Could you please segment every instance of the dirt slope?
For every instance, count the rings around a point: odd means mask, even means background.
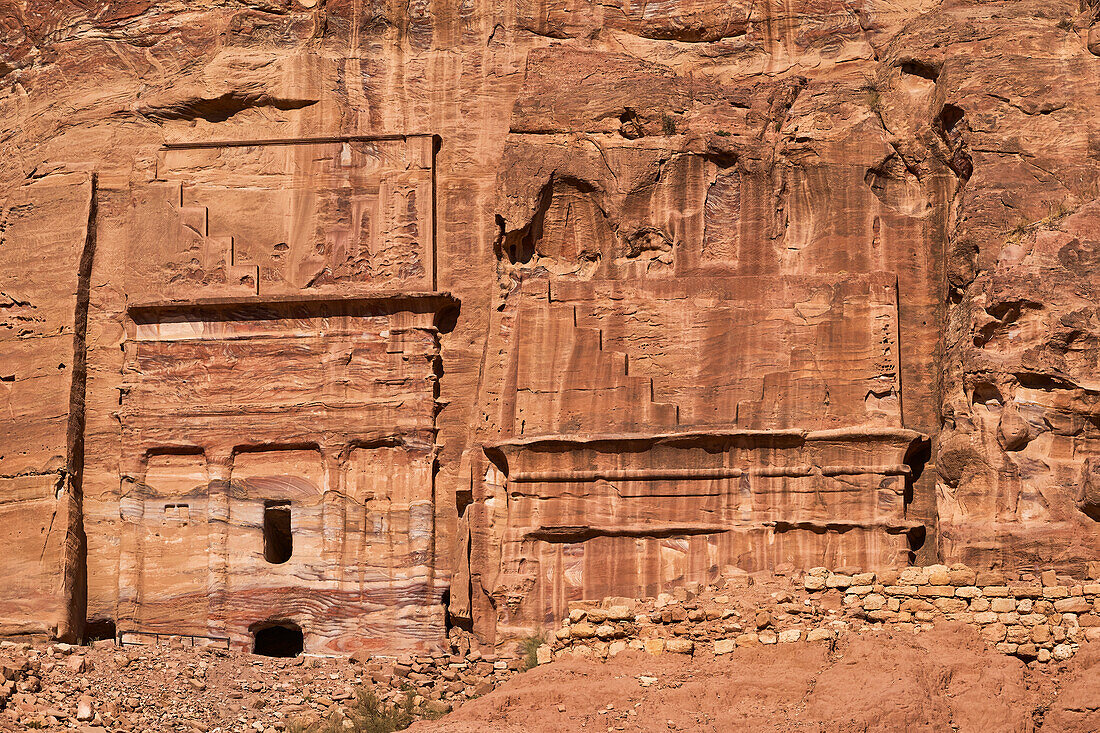
[[[570,658],[531,671],[438,721],[417,723],[411,730],[438,733],[606,730],[645,731],[950,731],[992,733],[999,731],[1100,731],[1100,648],[1089,644],[1070,662],[1043,672],[989,649],[968,629],[950,626],[915,635],[868,634],[841,639],[832,651],[826,646],[784,646],[740,648],[728,656],[690,659],[677,655],[652,656],[634,652],[623,653],[607,663]]]

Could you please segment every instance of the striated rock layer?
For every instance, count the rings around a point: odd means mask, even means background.
[[[313,651],[436,651],[454,625],[498,645],[560,619],[574,600],[655,595],[728,572],[825,566],[873,571],[936,562],[1085,576],[1100,557],[1100,317],[1094,288],[1100,286],[1100,6],[1090,0],[687,2],[366,3],[361,0],[241,0],[176,4],[152,0],[95,3],[9,3],[0,9],[0,514],[10,580],[0,592],[0,633],[79,637],[87,620],[122,634],[183,634],[246,648],[283,633]]]

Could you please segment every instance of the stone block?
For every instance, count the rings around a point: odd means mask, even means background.
[[[1076,650],[1071,645],[1065,644],[1059,644],[1054,646],[1052,653],[1053,659],[1060,661],[1064,661],[1072,657]]]
[[[928,583],[932,585],[948,585],[950,581],[950,572],[949,568],[943,565],[932,565],[925,568],[928,575]]]
[[[1088,602],[1085,597],[1071,597],[1058,600],[1054,602],[1055,610],[1061,613],[1086,613],[1092,610],[1092,604]]]
[[[967,599],[979,597],[982,595],[981,589],[972,585],[963,586],[957,587],[955,591],[955,596],[961,598],[967,598]]]
[[[909,598],[902,601],[900,605],[900,611],[909,613],[913,613],[921,611],[931,611],[934,607],[930,602],[919,598]]]
[[[1016,654],[1021,657],[1029,659],[1035,659],[1038,655],[1038,648],[1035,644],[1025,643],[1021,643],[1017,648]]]
[[[826,587],[826,579],[820,576],[807,574],[802,581],[805,589],[812,592],[824,590]]]
[[[778,641],[781,643],[792,643],[800,640],[802,633],[800,629],[786,629],[778,633]]]
[[[1078,615],[1078,624],[1083,627],[1100,627],[1100,614],[1094,612]]]
[[[614,638],[617,633],[615,626],[608,624],[601,624],[595,628],[595,635],[602,640],[606,640]]]
[[[570,630],[570,637],[576,639],[588,639],[596,636],[596,627],[592,624],[585,621],[574,625]]]
[[[918,591],[918,586],[914,585],[891,585],[884,588],[886,594],[898,596],[910,596],[917,595]]]
[[[965,599],[957,598],[950,598],[942,597],[934,599],[933,604],[935,608],[943,612],[948,612],[955,613],[965,611],[968,606]]]
[[[1067,588],[1063,586],[1053,586],[1051,587],[1044,587],[1042,590],[1042,596],[1047,599],[1060,599],[1069,597],[1069,592]]]
[[[928,597],[949,597],[953,596],[956,589],[952,586],[938,584],[934,585],[930,584],[919,588],[918,595]]]
[[[736,643],[734,639],[723,639],[714,641],[714,651],[715,655],[724,655],[732,652],[736,646]]]
[[[1014,583],[1009,585],[1010,594],[1016,598],[1035,598],[1045,596],[1045,591],[1039,583]]]
[[[607,608],[607,619],[613,621],[624,621],[633,620],[634,614],[632,607],[624,605],[617,605]]]
[[[1016,607],[1016,601],[1012,598],[993,598],[991,601],[991,610],[998,613],[1015,611]]]
[[[834,632],[829,629],[818,628],[809,630],[806,635],[806,641],[813,642],[831,640],[834,636]]]
[[[899,575],[899,571],[892,569],[886,569],[876,573],[876,579],[879,584],[886,586],[897,584],[897,580]]]
[[[948,573],[948,584],[959,587],[966,586],[973,586],[976,581],[977,575],[975,571],[970,569],[951,569]]]
[[[982,636],[988,641],[993,642],[1000,642],[1004,640],[1007,632],[1007,627],[1003,624],[999,623],[995,623],[984,627],[981,631]]]
[[[862,608],[865,610],[877,610],[883,608],[886,604],[886,598],[880,594],[872,593],[863,598],[862,603]]]
[[[899,573],[897,583],[899,585],[926,585],[928,582],[928,575],[921,568],[909,567],[904,569]]]

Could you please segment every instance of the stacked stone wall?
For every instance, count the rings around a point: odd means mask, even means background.
[[[610,598],[570,603],[569,614],[539,650],[539,663],[570,653],[606,658],[629,648],[653,653],[726,654],[741,646],[792,643],[833,643],[840,635],[882,629],[919,634],[942,622],[971,624],[992,647],[1030,663],[1068,660],[1085,641],[1100,641],[1100,564],[1089,565],[1090,579],[1074,579],[1053,573],[978,571],[960,564],[919,567],[876,573],[847,569],[832,571],[819,566],[806,572],[759,575],[729,575],[715,585],[685,587],[647,599]]]

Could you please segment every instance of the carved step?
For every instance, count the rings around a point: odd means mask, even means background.
[[[204,206],[183,206],[179,209],[181,222],[185,227],[189,228],[201,236],[205,237],[209,235],[209,217],[208,208]]]

